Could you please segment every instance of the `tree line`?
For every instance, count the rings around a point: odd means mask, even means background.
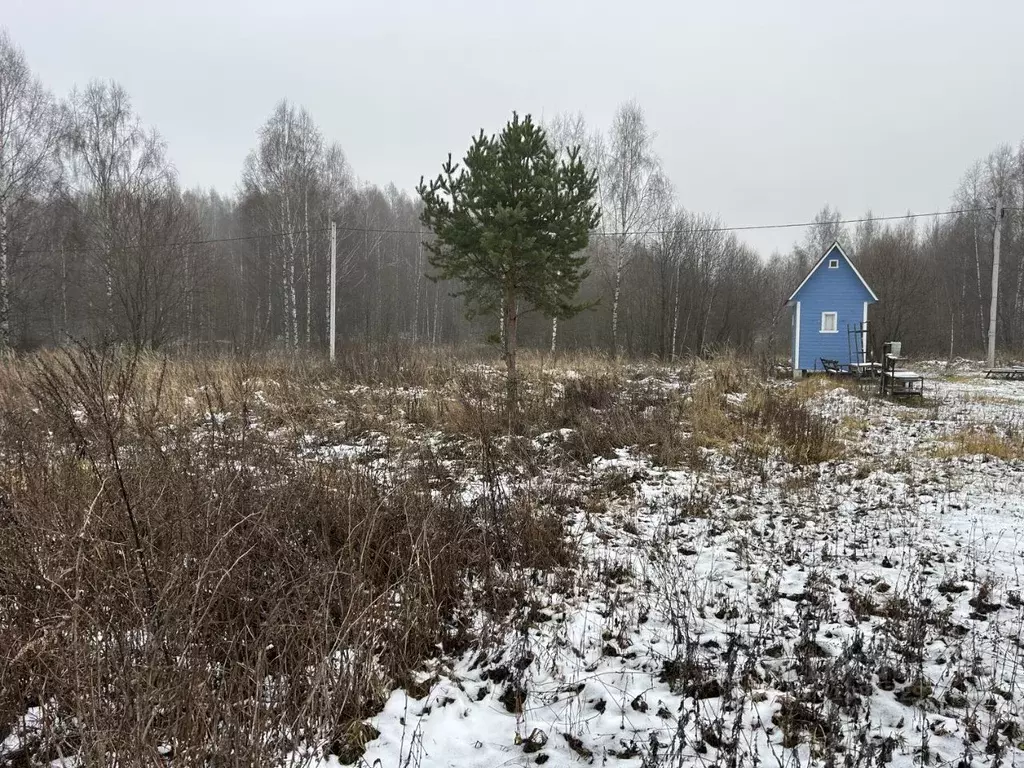
[[[115,82],[93,81],[59,99],[33,74],[23,53],[6,33],[0,32],[0,347],[27,348],[65,343],[70,338],[100,337],[152,349],[268,349],[323,352],[328,340],[330,224],[338,224],[338,336],[342,341],[454,344],[504,332],[499,312],[466,320],[459,285],[434,273],[427,260],[432,233],[421,224],[422,201],[395,186],[359,183],[342,148],[323,134],[308,110],[282,99],[257,131],[232,192],[183,188],[159,134],[135,113],[128,93]],[[671,183],[656,152],[656,137],[639,103],[626,102],[607,127],[591,127],[582,114],[558,114],[543,126],[553,147],[563,154],[577,147],[584,166],[596,173],[599,217],[583,253],[587,272],[577,299],[591,308],[561,322],[535,311],[518,323],[519,344],[554,350],[583,348],[668,359],[730,347],[783,357],[788,347],[789,315],[782,303],[833,239],[839,239],[881,299],[871,316],[875,340],[898,339],[915,354],[976,355],[988,340],[995,200],[1004,204],[997,340],[1003,351],[1024,348],[1024,148],[999,147],[966,171],[951,197],[950,214],[923,220],[877,221],[868,213],[845,225],[840,212],[826,205],[791,252],[761,256],[714,216],[684,207],[688,191]],[[432,169],[410,169],[410,182]]]

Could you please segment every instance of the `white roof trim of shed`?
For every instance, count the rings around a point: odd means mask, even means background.
[[[825,251],[825,252],[793,293],[785,303],[789,304],[793,301],[795,297],[821,265],[822,265],[833,250],[836,248],[852,269],[854,273],[871,296],[874,302],[880,301],[877,296],[861,275],[852,261],[847,255],[837,240]]]

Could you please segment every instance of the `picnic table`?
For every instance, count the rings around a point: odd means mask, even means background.
[[[996,378],[1010,380],[1020,380],[1024,379],[1024,366],[1010,366],[1012,367],[994,368],[986,369],[984,372],[986,378]]]
[[[855,378],[874,378],[880,376],[882,369],[882,364],[877,362],[864,362],[862,363],[849,363],[849,370]]]

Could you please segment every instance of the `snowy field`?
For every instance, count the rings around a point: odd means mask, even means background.
[[[596,459],[584,484],[612,475],[624,479],[608,508],[579,515],[575,524],[583,552],[582,573],[571,593],[546,585],[535,589],[521,632],[510,634],[497,648],[433,662],[425,671],[433,686],[419,699],[396,689],[382,712],[370,720],[381,736],[367,745],[365,764],[386,766],[629,765],[1024,765],[1021,711],[1022,657],[1021,539],[1024,534],[1024,464],[977,455],[942,458],[948,437],[965,428],[1012,430],[1024,415],[1024,384],[960,376],[951,382],[931,374],[924,405],[893,404],[835,389],[813,398],[813,408],[845,429],[850,450],[846,459],[803,469],[775,463],[760,476],[712,452],[705,471],[658,469],[634,450],[620,449],[615,459]]]
[[[477,614],[470,643],[420,659],[406,684],[387,683],[377,710],[362,722],[355,752],[310,736],[282,760],[292,766],[366,765],[384,768],[523,765],[722,766],[1024,765],[1024,587],[1020,581],[1024,515],[1024,382],[987,381],[974,372],[928,365],[924,402],[881,401],[871,389],[817,382],[764,384],[753,377],[641,367],[623,371],[611,393],[585,383],[590,374],[559,370],[529,388],[538,402],[563,402],[573,391],[586,415],[517,439],[493,438],[503,457],[496,471],[472,437],[490,382],[500,392],[500,375],[484,365],[468,371],[479,390],[438,406],[446,386],[466,388],[464,380],[385,387],[350,386],[322,395],[320,422],[272,419],[281,384],[257,381],[253,424],[307,463],[369,468],[381,482],[393,482],[405,455],[430,464],[468,508],[486,516],[515,499],[558,512],[575,555],[571,567],[523,567],[525,590],[503,616]],[[0,765],[8,765],[43,728],[43,710],[35,705],[1,734]],[[806,412],[809,432],[824,441],[825,460],[806,459],[798,434],[784,451],[771,442]],[[193,393],[187,396],[209,430],[232,421]],[[170,735],[156,747],[167,765],[194,764]],[[645,428],[618,426],[615,403],[628,399]],[[673,407],[679,409],[682,438],[656,437]]]

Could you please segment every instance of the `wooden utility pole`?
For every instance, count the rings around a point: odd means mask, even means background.
[[[329,314],[329,335],[330,361],[334,363],[336,355],[336,302],[337,280],[337,252],[336,223],[331,221],[331,246],[330,269]]]
[[[996,332],[997,324],[998,290],[1000,259],[1001,230],[1003,214],[1003,202],[1001,193],[996,197],[995,214],[995,223],[993,247],[993,263],[988,341],[988,352],[987,363],[989,368],[993,368],[995,364]]]

